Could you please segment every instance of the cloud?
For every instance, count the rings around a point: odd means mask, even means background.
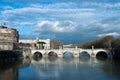
[[[106,33],[97,35],[100,37],[107,36],[120,36],[120,33],[114,32],[110,33]]]
[[[58,3],[54,4],[46,5],[45,7],[43,6],[38,5],[34,6],[36,5],[32,6],[34,5],[28,7],[18,8],[6,9],[2,11],[1,12],[1,19],[6,20],[4,21],[12,23],[15,22],[20,23],[25,21],[25,22],[27,21],[28,23],[28,21],[32,23],[35,23],[41,20],[52,20],[57,21],[68,20],[77,21],[81,20],[83,23],[83,21],[87,21],[87,19],[91,19],[94,18],[96,12],[95,9],[89,8],[81,8],[77,7],[74,3],[61,3],[59,4]],[[74,7],[69,7],[72,6]],[[64,6],[66,7],[63,7]]]
[[[115,3],[117,2],[114,3],[110,2],[98,2],[100,3],[96,2],[84,2],[83,1],[82,6],[90,6],[100,8],[104,9],[103,8],[111,9],[109,8],[113,9],[114,8],[118,9],[120,6],[120,2]],[[103,7],[103,5],[104,5],[104,6]]]
[[[52,3],[36,3],[38,4],[31,3],[28,5],[27,3],[27,6],[17,8],[13,6],[5,6],[3,10],[1,10],[0,15],[0,22],[2,23],[6,22],[7,25],[13,26],[19,29],[23,28],[22,29],[21,32],[19,33],[26,33],[34,30],[33,35],[41,36],[39,37],[41,38],[60,39],[60,40],[72,42],[78,42],[82,40],[87,40],[85,41],[92,39],[102,36],[109,35],[114,35],[116,36],[120,34],[119,29],[120,31],[120,18],[119,20],[120,15],[119,12],[120,14],[119,6],[120,8],[120,3],[113,3],[113,6],[111,3],[107,3],[99,2],[100,3],[94,2],[84,2],[84,1],[80,3],[74,2],[68,1],[70,2]],[[29,26],[32,27],[30,31],[22,31],[26,27],[26,25],[28,30],[30,29]],[[32,33],[27,33],[30,34]]]
[[[6,10],[10,10],[15,9],[13,7],[8,5],[9,6],[4,6],[3,9]]]
[[[42,21],[38,23],[37,23],[35,31],[39,32],[43,32],[54,33],[71,33],[75,30],[76,26],[76,23],[75,23],[71,21],[61,21],[63,22],[57,21]]]
[[[111,0],[107,1],[109,0],[24,0],[24,2],[20,0],[4,0],[2,1],[9,2],[13,2],[22,3],[20,2],[25,3],[34,3],[47,2],[107,2],[105,3],[110,2],[119,2],[119,0],[113,0],[115,1]]]
[[[62,22],[56,21],[42,21],[37,23],[35,31],[38,33],[40,33],[40,37],[41,36],[45,38],[49,38],[47,37],[51,38],[52,36],[52,39],[59,39],[63,41],[63,40],[67,42],[67,40],[78,42],[78,41],[85,40],[87,41],[91,39],[95,39],[95,38],[109,35],[118,36],[120,35],[120,31],[119,33],[120,27],[119,28],[120,24],[116,25],[113,24],[116,22],[118,21],[116,20],[120,21],[117,19],[112,21],[112,18],[110,22],[114,22],[112,23],[107,23],[109,22],[104,23],[101,21],[97,21],[89,23],[78,23],[71,21],[60,21]]]
[[[92,17],[94,15],[93,10],[94,9],[83,9],[85,8],[81,9],[59,9],[59,10],[55,8],[55,9],[50,8],[48,9],[44,9],[38,8],[26,7],[28,8],[23,8],[11,10],[6,10],[2,12],[3,17],[6,18],[6,17],[10,18],[14,18],[14,16],[17,20],[19,17],[23,17],[21,18],[25,19],[25,15],[27,19],[28,17],[32,19],[34,18],[35,19],[40,17],[47,18],[45,17],[50,18],[48,17],[52,18],[53,17],[54,18],[63,19],[63,17],[65,17],[69,19],[72,18],[70,19],[75,18],[73,19],[80,18],[85,18]]]

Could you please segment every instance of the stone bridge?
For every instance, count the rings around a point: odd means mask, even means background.
[[[55,55],[58,57],[62,57],[60,58],[64,57],[65,54],[72,54],[74,58],[75,57],[76,58],[82,56],[80,55],[86,54],[90,56],[91,57],[103,56],[106,57],[111,57],[111,52],[109,50],[101,49],[88,49],[74,48],[66,48],[62,49],[50,49],[36,50],[31,50],[31,54],[33,55],[37,54],[38,55],[39,53],[39,56],[44,57],[48,57],[54,54]]]

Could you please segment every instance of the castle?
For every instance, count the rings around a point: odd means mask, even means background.
[[[18,43],[19,35],[17,30],[12,28],[9,28],[5,26],[0,26],[0,50],[12,50],[16,49]]]

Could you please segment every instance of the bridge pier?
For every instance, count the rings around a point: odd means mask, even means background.
[[[77,50],[73,52],[74,59],[75,58],[79,58],[79,50],[78,52]]]
[[[95,53],[93,51],[90,56],[94,58],[95,57],[96,57]]]
[[[48,56],[46,51],[43,55],[44,58],[47,58]]]
[[[58,52],[57,54],[59,58],[63,58],[63,52],[62,51],[58,51]]]
[[[92,45],[91,53],[91,57],[96,57],[94,50],[94,46]]]
[[[93,49],[92,48],[90,56],[94,58],[95,56],[96,58],[96,55]]]

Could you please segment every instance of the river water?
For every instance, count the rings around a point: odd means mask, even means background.
[[[0,66],[0,80],[120,80],[120,61],[116,60],[108,59],[104,59],[100,60],[95,58],[83,59],[76,58],[60,59],[62,58],[44,59],[44,58],[39,60],[35,60],[27,58],[28,59],[24,59],[21,61],[17,61],[13,63],[1,63]]]

